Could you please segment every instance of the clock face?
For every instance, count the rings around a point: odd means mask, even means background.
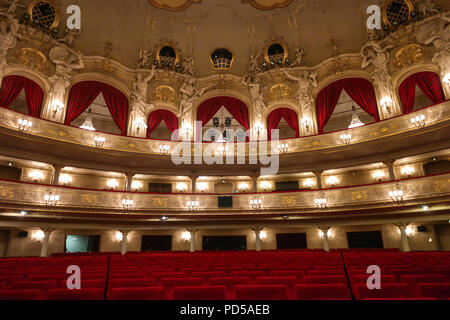
[[[51,4],[45,1],[37,1],[31,7],[31,18],[34,23],[45,29],[51,30],[56,27],[58,22],[57,20],[56,11],[55,7]]]

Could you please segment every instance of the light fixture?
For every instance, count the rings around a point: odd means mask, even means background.
[[[314,186],[315,182],[314,183],[313,179],[307,179],[303,182],[303,186],[307,188],[312,188],[310,187]]]
[[[264,128],[264,126],[260,123],[256,123],[254,126],[254,130],[256,134],[257,140],[261,139]]]
[[[133,207],[134,203],[134,200],[128,199],[122,199],[122,205],[123,209],[128,210],[129,210]]]
[[[357,111],[354,105],[352,105],[352,120],[348,128],[350,128],[349,129],[358,127],[366,125],[358,118]]]
[[[161,216],[160,219],[162,221],[167,221],[168,219],[168,217],[166,216]]]
[[[248,183],[244,182],[243,182],[239,184],[238,187],[239,191],[244,192],[248,191],[249,187]]]
[[[382,181],[383,180],[385,176],[385,172],[383,171],[375,171],[372,175],[373,178],[378,181]]]
[[[27,213],[26,211],[22,211],[21,210],[20,215],[24,216],[28,214]]]
[[[338,179],[336,176],[331,176],[327,178],[326,181],[327,184],[332,186],[333,187],[337,184],[339,180]]]
[[[143,187],[143,184],[139,181],[132,181],[131,185],[131,189],[134,191],[138,191],[139,190]]]
[[[316,206],[316,207],[321,208],[326,208],[327,204],[327,202],[326,198],[316,198],[314,201],[314,202]]]
[[[342,134],[341,133],[340,138],[342,142],[342,143],[347,145],[351,143],[351,136],[352,138],[351,134]]]
[[[443,79],[443,83],[450,86],[450,73],[449,73],[445,75]]]
[[[36,182],[43,179],[44,176],[42,172],[37,170],[34,170],[30,172],[29,177],[33,179],[34,182]]]
[[[187,185],[184,183],[181,182],[176,184],[176,188],[178,191],[178,192],[182,193],[186,191],[187,189]]]
[[[301,122],[302,126],[307,130],[304,131],[309,132],[310,128],[311,128],[312,122],[310,117],[305,116],[305,117],[302,118]]]
[[[60,196],[58,195],[53,195],[51,191],[50,193],[45,195],[44,197],[44,201],[47,206],[56,206],[60,198]]]
[[[192,130],[192,126],[190,124],[186,123],[184,123],[182,127],[182,129],[183,135],[185,140],[188,140],[190,137]]]
[[[279,153],[283,153],[287,152],[289,147],[287,143],[285,144],[280,144],[278,145],[278,149]]]
[[[187,202],[187,206],[188,210],[193,211],[199,210],[199,200],[188,200]]]
[[[260,186],[265,192],[270,191],[271,187],[271,183],[267,181],[262,181],[260,184]]]
[[[415,229],[409,226],[407,227],[406,227],[405,231],[406,235],[410,237],[414,235],[415,233]]]
[[[399,202],[403,200],[403,194],[404,194],[402,190],[391,190],[393,191],[389,191],[389,197],[395,202]]]
[[[118,187],[119,183],[116,179],[109,179],[107,182],[107,186],[112,190],[113,190]]]
[[[427,205],[423,205],[422,208],[423,211],[428,211],[429,210],[429,206]]]
[[[80,128],[91,131],[96,131],[95,127],[93,126],[92,119],[92,112],[90,108],[87,112],[86,118],[82,125],[78,128]]]
[[[262,204],[262,200],[260,199],[251,199],[250,202],[251,207],[253,210],[257,210],[261,209]]]
[[[64,174],[60,176],[59,181],[61,183],[64,185],[67,185],[71,183],[72,182],[72,178],[71,176],[67,174]]]
[[[146,130],[148,127],[143,118],[139,118],[134,121],[134,125],[136,128],[137,133],[139,134],[141,130]]]
[[[414,117],[410,120],[413,125],[420,128],[425,126],[426,124],[426,119],[425,115],[421,114],[418,115]]]
[[[33,125],[32,121],[31,121],[24,119],[19,119],[18,122],[18,130],[21,132],[25,132],[29,131],[29,130],[32,126]]]
[[[52,102],[52,108],[53,116],[55,116],[57,112],[63,110],[64,108],[64,103],[62,101],[56,100]]]
[[[198,184],[197,182],[197,187],[200,192],[204,192],[207,188],[207,183],[203,182],[199,182]]]
[[[432,238],[430,237],[428,241],[428,242],[432,243],[430,242],[433,242]]]
[[[260,232],[259,236],[260,240],[264,240],[267,239],[267,232],[265,231],[260,231]]]
[[[42,230],[38,230],[38,231],[33,232],[32,237],[32,239],[38,242],[40,242],[45,238],[45,234]]]
[[[385,97],[380,100],[380,105],[386,109],[389,114],[392,113],[393,102],[391,98],[389,97]]]
[[[323,230],[319,230],[319,236],[322,240],[323,239],[325,234],[324,234]],[[328,229],[327,232],[327,237],[330,238],[332,234],[330,229]]]
[[[415,171],[414,167],[410,166],[406,166],[402,168],[401,171],[402,174],[408,177],[412,177],[411,176]]]
[[[187,231],[183,231],[185,232],[182,232],[181,236],[182,240],[186,241],[190,241],[191,239],[191,233]]]
[[[123,236],[122,232],[118,231],[116,231],[115,236],[116,241],[121,241],[123,240]]]
[[[103,147],[104,144],[106,140],[106,138],[101,136],[95,136],[94,139],[95,146],[99,148]]]
[[[170,146],[169,145],[165,145],[165,144],[163,145],[159,145],[159,152],[162,154],[168,154],[170,150]]]

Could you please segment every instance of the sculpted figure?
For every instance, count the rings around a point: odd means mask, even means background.
[[[252,75],[248,75],[242,79],[242,83],[249,88],[250,93],[254,110],[255,110],[257,117],[262,115],[265,107],[265,105],[263,97],[261,93],[261,89],[260,82],[259,78],[256,77]]]
[[[262,70],[260,66],[259,65],[259,61],[260,55],[258,52],[258,54],[250,56],[250,62],[249,66],[248,71],[250,74],[262,72]]]
[[[425,16],[431,15],[439,13],[439,9],[435,2],[435,0],[418,0],[420,1],[416,1],[416,3],[418,10],[419,11]]]
[[[19,4],[19,0],[11,0],[10,2],[9,0],[9,4],[8,8],[4,8],[0,9],[0,12],[6,12],[6,14],[13,15],[17,9],[18,8],[23,8],[27,6]]]
[[[67,34],[64,37],[57,39],[58,42],[66,44],[67,46],[71,46],[75,38],[75,36],[79,34],[79,32],[74,30],[68,30]]]
[[[306,48],[298,47],[295,50],[295,59],[291,65],[290,67],[299,66],[303,63],[303,57],[306,53],[307,52]]]
[[[300,72],[298,77],[291,76],[285,69],[284,73],[290,80],[297,81],[298,85],[298,89],[297,96],[299,103],[305,110],[309,110],[312,105],[312,98],[310,92],[310,87],[317,87],[317,80],[316,82],[317,73],[310,73],[306,71]]]
[[[8,50],[14,47],[17,43],[17,38],[19,37],[18,32],[19,28],[18,21],[11,16],[1,13],[0,16],[0,84],[3,77],[4,69],[6,65],[6,58]]]
[[[153,53],[152,51],[148,49],[141,50],[140,57],[138,61],[137,68],[142,69],[148,68],[152,63],[152,59]]]
[[[182,118],[188,113],[192,110],[195,100],[204,94],[204,92],[210,87],[205,87],[198,90],[197,85],[195,78],[191,77],[187,77],[180,89],[181,94],[180,103],[180,111],[178,116]]]
[[[139,72],[137,74],[135,82],[133,84],[132,90],[130,95],[131,97],[131,123],[133,123],[137,120],[141,119],[141,120],[145,118],[146,110],[152,109],[153,105],[147,103],[147,96],[148,84],[153,78],[155,74],[155,66],[153,65],[151,72],[147,77],[144,77],[143,73]]]
[[[194,74],[194,61],[193,57],[186,57],[183,64],[183,69],[184,73],[189,74],[187,75],[193,76]]]
[[[431,61],[435,63],[440,67],[442,76],[444,76],[450,72],[450,18],[446,17],[441,17],[442,22],[439,26],[439,30],[425,38],[423,43],[426,45],[431,44],[435,47],[436,52]]]

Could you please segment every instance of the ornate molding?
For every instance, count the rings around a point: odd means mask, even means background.
[[[157,8],[166,10],[171,11],[181,11],[186,9],[195,3],[201,3],[201,0],[148,0],[149,3],[153,6]]]
[[[242,3],[249,3],[254,7],[260,10],[271,10],[284,7],[287,6],[293,2],[293,0],[242,0]]]

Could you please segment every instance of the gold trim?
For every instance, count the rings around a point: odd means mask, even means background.
[[[215,70],[228,70],[232,69],[234,60],[235,60],[235,56],[233,52],[233,51],[228,48],[224,47],[217,47],[211,51],[209,55],[209,57],[212,69]],[[227,50],[231,53],[232,57],[232,59],[230,63],[230,67],[228,68],[217,68],[214,66],[214,62],[212,58],[212,55],[216,50],[220,50],[218,49],[223,49]]]
[[[171,43],[167,42],[162,44],[157,48],[155,56],[156,56],[156,60],[157,60],[159,64],[161,64],[160,55],[161,49],[167,46],[172,48],[173,49],[174,49],[176,57],[175,58],[175,62],[173,67],[175,67],[175,65],[179,63],[179,59],[180,57],[179,52],[175,45],[174,45]]]
[[[192,4],[196,3],[200,4],[202,0],[187,0],[182,4],[177,6],[173,4],[167,3],[168,2],[172,2],[167,0],[163,1],[159,0],[160,1],[154,0],[148,0],[149,4],[159,9],[161,9],[171,11],[181,11],[186,9],[192,5]]]
[[[277,8],[281,8],[287,6],[291,4],[293,0],[285,0],[282,2],[281,2],[278,0],[272,0],[272,4],[270,5],[266,5],[262,4],[257,0],[242,0],[242,3],[250,3],[253,7],[258,9],[261,10],[272,10]]]
[[[264,58],[267,64],[270,65],[270,61],[268,53],[270,46],[275,45],[273,44],[278,44],[282,46],[285,53],[284,59],[283,59],[282,63],[286,63],[285,62],[289,55],[289,52],[285,42],[279,40],[275,40],[267,44],[264,53]]]
[[[34,7],[36,4],[41,2],[46,3],[53,7],[55,11],[55,19],[54,23],[50,26],[48,30],[50,30],[50,31],[59,26],[59,16],[58,12],[57,7],[51,0],[35,0],[29,4],[28,9],[28,13],[30,17],[30,22],[33,23],[33,16],[32,11]]]
[[[387,13],[387,8],[394,0],[390,0],[392,1],[387,1],[384,7],[383,6],[382,14],[383,22],[387,25],[392,26],[391,22],[388,20]],[[414,6],[411,0],[403,0],[401,1],[405,2],[409,9],[408,20],[411,16],[411,12],[414,10]]]

